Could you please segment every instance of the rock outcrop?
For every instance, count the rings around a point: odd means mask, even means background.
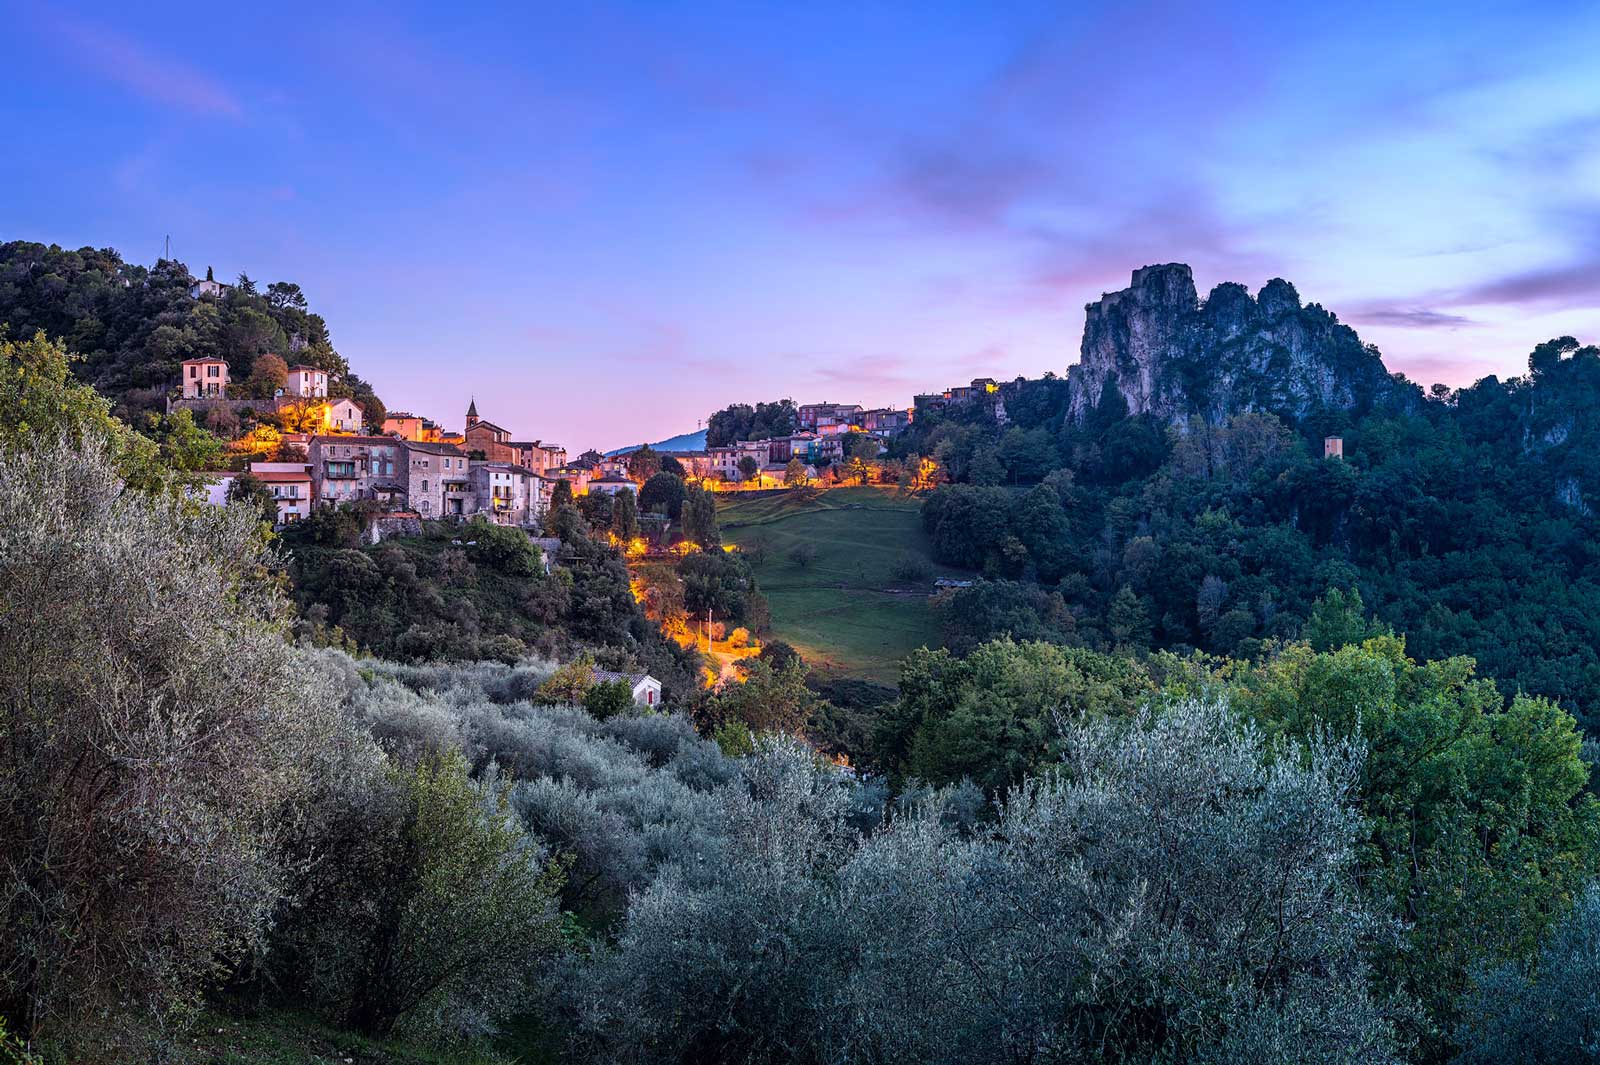
[[[1303,306],[1294,287],[1280,278],[1269,281],[1254,299],[1241,284],[1220,283],[1202,303],[1188,265],[1167,263],[1135,270],[1131,286],[1088,305],[1079,363],[1069,368],[1070,418],[1081,421],[1114,386],[1132,414],[1147,413],[1177,424],[1195,416],[1216,424],[1242,411],[1268,411],[1294,423],[1324,411],[1364,412],[1378,406],[1411,407],[1422,400],[1418,388],[1390,376],[1376,350],[1364,346],[1355,332],[1317,304]]]

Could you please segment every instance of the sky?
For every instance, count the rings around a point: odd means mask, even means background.
[[[1600,343],[1600,3],[1002,3],[658,3],[70,5],[1,0],[0,238],[113,248],[144,264],[171,250],[197,274],[298,282],[329,324],[336,347],[388,403],[460,427],[468,400],[516,436],[605,449],[692,430],[725,404],[779,398],[908,406],[913,395],[984,376],[1062,374],[1077,358],[1085,306],[1150,262],[1189,262],[1200,287],[1284,277],[1380,347],[1389,366],[1425,384],[1521,373],[1534,344],[1563,333]]]

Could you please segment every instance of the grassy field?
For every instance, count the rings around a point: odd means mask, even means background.
[[[728,494],[717,499],[724,542],[736,544],[749,558],[771,607],[774,635],[796,647],[815,667],[829,673],[891,683],[898,679],[898,661],[918,646],[937,646],[938,635],[927,600],[935,577],[971,575],[932,563],[929,544],[920,524],[920,499],[899,492],[872,488],[835,488],[803,501],[784,491]],[[816,557],[804,566],[791,559],[791,552],[804,544],[814,549]],[[896,572],[913,559],[923,572],[910,578]]]

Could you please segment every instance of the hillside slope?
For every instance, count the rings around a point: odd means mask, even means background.
[[[126,261],[114,249],[68,249],[26,241],[0,242],[0,324],[14,337],[27,338],[40,331],[63,342],[81,361],[74,366],[75,374],[112,399],[124,416],[161,408],[163,398],[178,384],[181,361],[198,357],[220,357],[229,363],[230,396],[245,395],[258,357],[270,353],[329,372],[329,395],[356,399],[370,422],[381,425],[383,404],[334,347],[325,320],[311,310],[300,286],[287,280],[259,286],[243,275],[216,295],[197,299],[191,290],[197,279],[183,262],[162,259],[150,268]],[[272,388],[261,385],[260,396],[271,397]]]
[[[707,445],[706,434],[708,430],[701,429],[694,432],[681,434],[646,445],[630,445],[605,452],[606,457],[628,454],[638,450],[643,446],[647,446],[656,451],[700,451],[705,449]]]
[[[744,551],[770,604],[774,636],[795,646],[813,666],[825,672],[891,683],[898,678],[899,659],[918,647],[939,645],[937,626],[928,602],[937,576],[962,576],[964,572],[932,562],[931,547],[920,525],[920,498],[875,488],[837,488],[805,498],[786,491],[719,495],[718,514],[724,540]],[[807,546],[816,552],[804,565],[791,556]]]

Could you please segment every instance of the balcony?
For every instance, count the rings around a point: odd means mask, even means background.
[[[355,462],[330,462],[325,465],[324,474],[326,479],[335,480],[353,480],[358,476]]]

